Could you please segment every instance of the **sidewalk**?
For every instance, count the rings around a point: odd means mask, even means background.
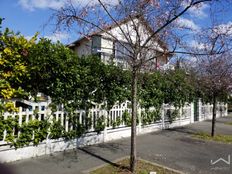
[[[186,126],[186,127],[156,132],[149,134],[138,136],[137,141],[137,148],[138,156],[144,159],[161,164],[188,173],[194,174],[199,173],[204,174],[208,173],[209,174],[228,174],[232,173],[232,164],[229,165],[222,162],[215,165],[210,164],[210,160],[216,160],[219,158],[227,159],[229,154],[232,158],[232,144],[224,144],[212,142],[206,142],[191,138],[193,132],[205,130],[209,132],[211,129],[211,121],[205,121]],[[114,160],[129,155],[130,149],[130,139],[123,139],[109,143],[100,144],[59,153],[51,156],[46,156],[10,163],[9,166],[15,170],[16,174],[78,174],[85,170],[92,168],[105,163],[109,163]],[[216,127],[216,133],[232,134],[232,126],[223,124],[226,122],[232,122],[232,117],[219,118]]]

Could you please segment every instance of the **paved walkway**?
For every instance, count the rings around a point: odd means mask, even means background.
[[[232,163],[229,165],[223,162],[222,161],[214,165],[209,164],[211,160],[216,161],[219,157],[228,160],[228,155],[230,155],[232,160],[232,144],[224,144],[212,142],[206,142],[191,138],[192,134],[197,131],[206,131],[210,132],[211,128],[211,124],[209,120],[204,122],[196,123],[184,127],[156,132],[140,136],[137,139],[137,146],[138,156],[144,159],[164,165],[191,174],[232,174]],[[118,141],[86,147],[59,153],[51,156],[46,156],[14,162],[9,164],[16,172],[16,174],[78,174],[85,170],[92,168],[105,163],[109,163],[114,160],[129,155],[130,147],[130,139],[123,139]],[[232,122],[232,117],[227,117],[225,118],[220,118],[217,123],[216,128],[216,133],[232,134],[232,126],[223,124],[226,122]]]

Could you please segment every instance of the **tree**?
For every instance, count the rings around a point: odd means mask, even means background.
[[[191,103],[193,100],[195,96],[195,93],[193,84],[191,81],[191,79],[186,71],[182,69],[177,69],[173,70],[170,70],[165,73],[164,78],[165,87],[164,90],[165,95],[164,98],[164,103],[167,103],[172,104],[176,107],[178,108],[182,107],[187,103]]]
[[[130,166],[132,172],[135,173],[136,157],[136,119],[138,98],[137,94],[138,90],[137,86],[138,82],[138,75],[141,69],[145,70],[144,66],[145,66],[155,59],[161,57],[166,57],[175,53],[184,54],[194,54],[183,50],[183,46],[181,45],[183,37],[186,33],[182,29],[189,29],[189,27],[184,27],[179,25],[178,19],[186,13],[190,9],[194,7],[196,8],[205,2],[217,2],[212,0],[191,0],[187,1],[179,0],[167,0],[163,1],[151,0],[138,0],[118,1],[118,3],[108,3],[108,1],[99,0],[84,4],[76,4],[70,1],[63,7],[59,10],[54,12],[52,19],[55,20],[57,29],[62,29],[62,27],[69,29],[74,29],[79,34],[89,38],[89,33],[91,33],[95,30],[106,33],[106,36],[118,43],[127,50],[127,62],[130,66],[131,74],[131,95],[132,109],[131,144]],[[118,27],[119,34],[115,35],[107,30],[107,26],[112,23]],[[119,24],[125,24],[125,19],[130,23],[123,26]],[[149,24],[144,26],[144,22]],[[135,33],[133,37],[131,33]]]
[[[15,34],[14,32],[7,28],[0,34],[0,89],[1,111],[2,114],[5,111],[13,112],[17,111],[13,103],[8,100],[18,97],[23,97],[27,96],[27,94],[23,87],[24,83],[24,79],[27,79],[31,76],[28,72],[28,61],[27,59],[29,55],[29,50],[35,43],[36,35],[29,41],[23,36],[19,34]],[[0,25],[2,21],[0,18]]]
[[[187,103],[191,103],[193,101],[195,94],[192,82],[191,82],[188,74],[182,69],[176,69],[174,70],[169,70],[164,72],[162,71],[157,71],[157,72],[141,74],[142,78],[140,81],[141,84],[140,91],[139,95],[140,105],[147,110],[151,107],[155,107],[156,111],[160,111],[160,109],[163,103],[167,104],[174,105],[177,110],[176,111],[182,107]],[[174,119],[178,115],[174,115],[170,120]]]
[[[221,25],[216,26],[214,25],[200,34],[195,38],[199,46],[195,48],[198,51],[196,52],[203,53],[195,56],[195,61],[192,65],[193,71],[195,71],[196,84],[196,88],[198,91],[200,97],[202,97],[203,101],[213,103],[212,122],[211,136],[213,137],[215,133],[216,113],[217,106],[217,102],[226,102],[232,91],[232,63],[231,56],[232,44],[231,46],[232,37],[230,32],[231,26],[224,27]],[[221,54],[215,54],[215,51],[217,51],[220,50]]]
[[[159,71],[152,73],[147,73],[141,74],[141,80],[139,80],[140,82],[141,88],[140,86],[139,96],[141,107],[148,109],[151,107],[155,107],[156,109],[160,109],[165,100],[165,93],[164,89],[166,88],[165,86],[166,83],[164,79],[164,74]]]
[[[80,77],[79,77],[81,69],[79,64],[79,60],[77,56],[70,50],[62,44],[58,42],[53,44],[49,39],[41,38],[36,44],[32,46],[29,52],[28,60],[30,77],[26,82],[27,86],[24,87],[35,99],[38,92],[41,92],[46,95],[51,97],[55,101],[60,104],[68,101],[75,100],[79,99],[80,92],[78,86],[80,82]]]
[[[108,110],[112,108],[115,103],[117,102],[121,103],[130,98],[130,89],[129,91],[130,85],[130,81],[131,81],[129,72],[127,71],[122,71],[121,68],[117,67],[116,66],[112,64],[106,65],[105,64],[100,67],[103,67],[103,72],[102,72],[98,75],[100,78],[100,82],[99,91],[96,91],[96,94],[100,94],[99,98],[101,99],[101,102],[106,102],[107,104],[107,108]]]

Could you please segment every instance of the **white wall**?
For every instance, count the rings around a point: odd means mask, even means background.
[[[128,42],[128,41],[125,37],[125,35],[132,40],[133,43],[137,42],[136,41],[136,30],[134,29],[134,25],[132,21],[128,21],[127,23],[124,23],[120,25],[120,27],[116,26],[106,32],[101,32],[98,34],[102,36],[94,36],[92,37],[92,41],[85,39],[81,41],[80,42],[75,48],[75,52],[80,56],[84,55],[88,55],[92,54],[92,48],[102,48],[98,50],[106,54],[102,56],[103,62],[107,62],[112,54],[113,54],[113,40],[117,39],[124,42]],[[144,42],[151,34],[147,29],[143,23],[138,21],[138,19],[134,19],[134,23],[138,25],[137,26],[139,30],[139,37],[142,45]],[[154,55],[155,51],[156,50],[163,51],[163,50],[157,42],[157,41],[152,40],[148,43],[147,47],[151,47],[152,48],[150,51],[149,55]],[[161,65],[168,63],[166,61],[166,57],[161,57],[157,59],[159,63]],[[146,50],[148,49],[144,50],[144,54],[148,56],[148,51]],[[123,29],[124,33],[120,30]]]
[[[86,39],[86,40],[81,41],[79,46],[76,46],[74,51],[79,55],[77,56],[90,55],[91,53],[91,48],[92,50],[91,46],[91,42],[93,41],[89,40]]]

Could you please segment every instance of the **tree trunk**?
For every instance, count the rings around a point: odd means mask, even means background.
[[[136,68],[133,68],[132,75],[132,91],[131,89],[132,95],[132,114],[131,135],[131,147],[130,164],[130,169],[132,173],[135,173],[136,165],[136,124],[137,106],[137,85],[138,73]]]
[[[211,136],[214,137],[215,132],[215,128],[216,116],[216,98],[214,95],[213,100],[213,111],[212,124]]]

